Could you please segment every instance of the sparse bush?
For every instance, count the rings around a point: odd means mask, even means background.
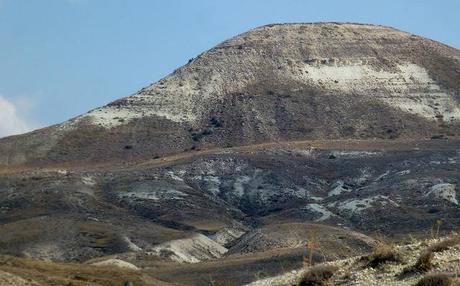
[[[328,282],[332,277],[338,269],[336,266],[328,265],[316,265],[318,266],[311,267],[301,278],[301,279],[298,284],[300,286],[318,286],[327,285]]]
[[[168,249],[160,249],[159,256],[164,259],[171,259],[169,258],[175,255],[175,253],[174,252]]]
[[[451,237],[443,240],[430,246],[427,250],[433,252],[441,252],[446,250],[450,248],[459,244],[460,244],[460,236],[456,235],[456,236]]]
[[[453,237],[445,239],[430,246],[422,252],[414,265],[407,268],[403,270],[402,275],[409,274],[415,272],[425,272],[433,268],[434,253],[444,251],[460,243],[460,236],[453,236]]]
[[[193,132],[191,135],[193,141],[200,141],[203,137],[208,136],[213,134],[213,131],[210,129],[205,129],[200,132]]]
[[[433,266],[432,260],[434,259],[434,253],[431,251],[423,251],[417,260],[413,268],[414,270],[421,271],[426,271],[430,270]]]
[[[191,136],[192,136],[192,140],[194,141],[198,141],[203,137],[201,133],[192,133]]]
[[[431,274],[427,275],[417,282],[416,286],[451,286],[453,283],[452,279],[446,274],[442,273],[434,273],[436,274]]]
[[[222,127],[222,123],[219,118],[218,118],[214,116],[212,117],[211,117],[210,121],[213,126],[217,128],[218,128]]]
[[[207,136],[213,134],[213,131],[210,129],[206,129],[202,131],[202,135],[205,136]]]
[[[434,238],[438,238],[439,236],[440,228],[443,223],[443,220],[439,219],[438,219],[432,227],[431,232],[431,236]]]
[[[318,242],[316,230],[313,227],[309,232],[308,236],[308,240],[305,246],[306,246],[307,251],[308,255],[303,258],[303,262],[304,266],[313,266],[313,256],[314,252],[318,249]]]
[[[434,135],[430,138],[434,140],[445,139],[444,135],[440,134],[441,135]]]
[[[390,262],[400,262],[401,260],[401,255],[397,249],[396,249],[392,246],[382,243],[380,243],[375,247],[373,251],[367,258],[368,262],[368,266],[372,267],[373,268],[377,267],[382,264]]]

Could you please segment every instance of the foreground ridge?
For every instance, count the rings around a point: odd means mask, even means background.
[[[426,276],[440,277],[439,280],[451,280],[450,284],[425,284],[428,285],[457,285],[460,281],[458,277],[460,269],[460,262],[458,258],[460,255],[460,239],[457,235],[452,237],[447,237],[394,246],[378,246],[379,248],[388,247],[392,252],[401,254],[404,257],[399,261],[383,261],[378,267],[374,267],[367,266],[367,256],[361,256],[335,261],[328,262],[320,265],[292,271],[278,276],[264,279],[247,284],[247,286],[275,286],[298,285],[307,274],[312,271],[325,271],[322,269],[332,269],[333,273],[332,277],[328,278],[330,285],[415,285]],[[428,251],[434,253],[430,261],[425,263],[432,265],[427,269],[417,269],[420,258]]]

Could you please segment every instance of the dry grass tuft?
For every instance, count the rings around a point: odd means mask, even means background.
[[[327,285],[328,282],[332,277],[338,269],[336,266],[328,265],[316,265],[318,266],[311,267],[303,276],[298,284],[300,286],[320,286]]]
[[[405,269],[400,275],[405,275],[410,274],[416,272],[424,272],[428,271],[433,268],[434,253],[444,251],[460,243],[460,236],[456,235],[449,238],[445,239],[430,246],[423,251],[420,255],[415,264]]]
[[[434,253],[431,251],[423,251],[421,254],[413,267],[413,270],[419,271],[423,271],[424,272],[429,270],[434,267],[433,266]]]
[[[430,246],[427,250],[433,252],[441,252],[447,250],[452,247],[456,246],[456,245],[460,244],[460,236],[456,235],[449,238],[443,240]]]
[[[436,274],[431,274],[427,275],[417,282],[416,286],[449,286],[453,285],[453,281],[452,280],[447,274],[441,273],[434,273]]]
[[[368,262],[368,266],[374,268],[386,263],[391,262],[399,262],[402,260],[402,256],[400,252],[393,246],[387,244],[381,243],[375,247],[373,251],[367,258]]]

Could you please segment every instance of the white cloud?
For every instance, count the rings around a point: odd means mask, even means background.
[[[35,125],[28,122],[28,121],[21,112],[19,106],[8,100],[0,95],[0,138],[6,136],[24,133],[33,129]]]

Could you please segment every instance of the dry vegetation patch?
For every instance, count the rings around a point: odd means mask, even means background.
[[[453,236],[448,238],[434,244],[429,247],[428,247],[427,251],[434,252],[441,252],[447,250],[452,247],[456,246],[456,245],[460,244],[460,237],[459,235],[455,235]]]
[[[422,251],[414,265],[410,266],[403,270],[401,275],[405,275],[410,274],[416,272],[425,272],[431,270],[434,266],[433,261],[435,257],[435,253],[440,252],[446,251],[450,248],[460,244],[460,238],[458,235],[454,235],[454,236],[444,239],[431,245]]]
[[[420,255],[416,262],[414,266],[414,269],[420,271],[426,271],[430,270],[433,266],[434,253],[431,251],[423,251]]]
[[[436,273],[432,274],[429,274],[425,276],[417,282],[416,286],[449,286],[453,285],[453,281],[447,274],[443,273]]]
[[[372,253],[368,256],[366,257],[367,263],[367,265],[373,268],[377,267],[383,264],[391,262],[401,262],[402,260],[402,256],[400,252],[394,246],[383,243],[379,243],[374,249]]]
[[[331,265],[318,265],[312,267],[302,276],[300,282],[297,284],[300,286],[317,286],[328,285],[328,283],[332,277],[336,272],[339,269],[335,266]]]
[[[160,282],[135,271],[120,269],[116,267],[98,266],[85,264],[69,263],[59,263],[36,260],[25,258],[21,258],[6,256],[0,256],[0,270],[22,278],[26,280],[33,280],[39,285],[55,286],[66,285],[111,285],[123,285],[130,282],[136,285],[165,285]]]

